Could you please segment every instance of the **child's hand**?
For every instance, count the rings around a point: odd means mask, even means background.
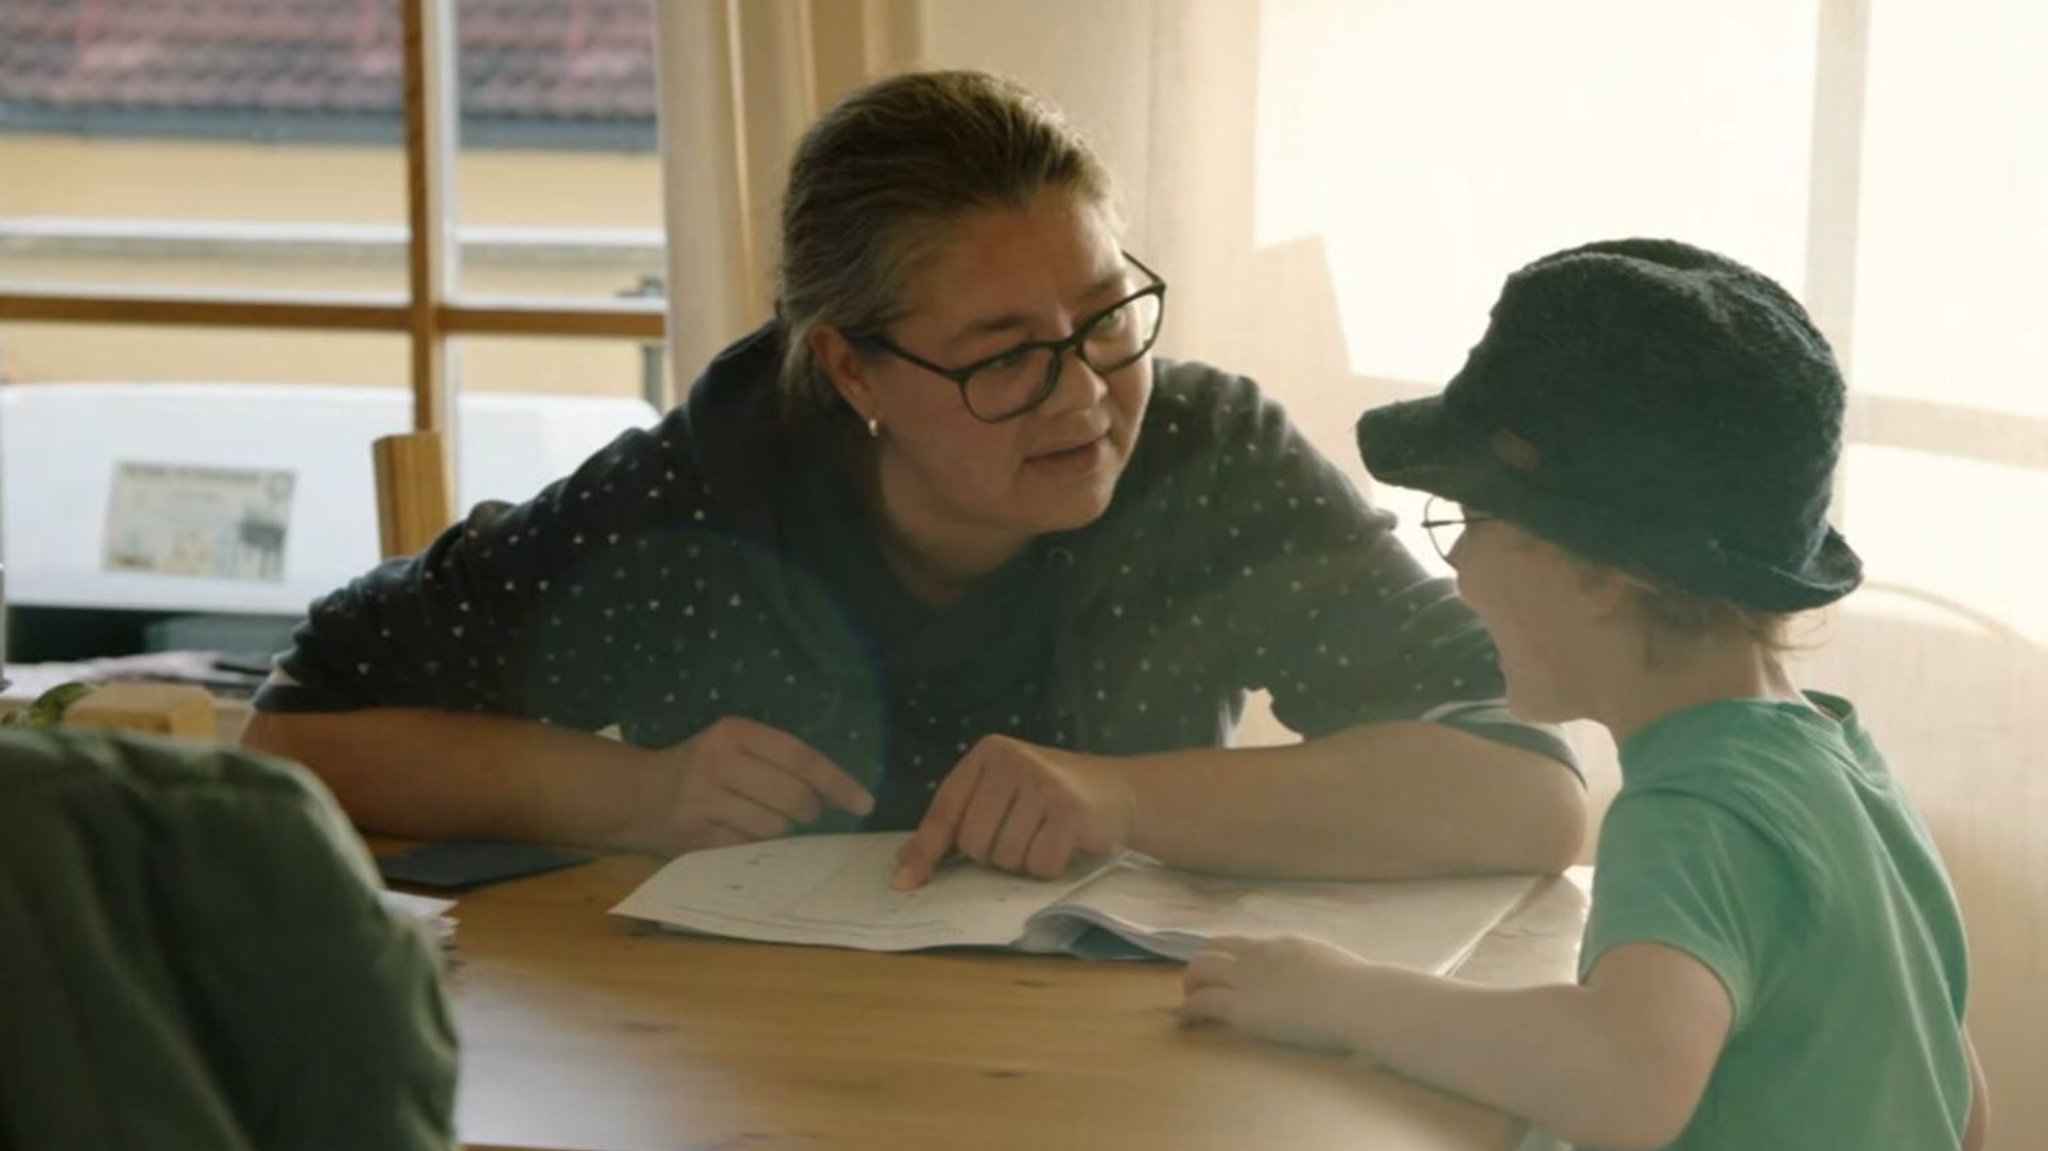
[[[1185,999],[1181,1014],[1187,1019],[1219,1021],[1275,1042],[1333,1052],[1349,1051],[1355,1044],[1343,1027],[1344,1005],[1356,983],[1368,977],[1373,966],[1335,946],[1300,937],[1265,939],[1218,937],[1188,965],[1184,978]]]

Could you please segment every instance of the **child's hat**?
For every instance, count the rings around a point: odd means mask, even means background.
[[[1861,582],[1861,561],[1824,517],[1841,442],[1845,388],[1830,349],[1800,304],[1771,279],[1725,257],[1674,241],[1635,239],[1595,243],[1544,257],[1508,277],[1484,336],[1440,395],[1373,409],[1357,425],[1359,448],[1369,472],[1386,483],[1428,491],[1511,521],[1594,560],[1659,578],[1693,594],[1778,613],[1817,607],[1846,595]]]

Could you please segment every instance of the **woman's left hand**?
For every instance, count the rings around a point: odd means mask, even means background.
[[[955,850],[985,865],[1048,879],[1063,875],[1076,854],[1106,855],[1123,847],[1130,836],[1134,818],[1133,794],[1109,761],[1002,736],[984,737],[960,760],[938,788],[920,826],[899,853],[894,885],[898,890],[923,886],[946,855]]]
[[[1185,968],[1183,1016],[1191,1020],[1221,1022],[1273,1042],[1338,1053],[1354,1049],[1355,1040],[1344,1027],[1348,1005],[1360,997],[1361,985],[1372,977],[1375,966],[1334,945],[1299,937],[1260,939],[1219,936]]]

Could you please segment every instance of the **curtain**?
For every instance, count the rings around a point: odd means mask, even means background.
[[[921,57],[922,17],[917,0],[650,0],[655,8],[662,154],[668,239],[669,342],[678,377],[687,381],[719,350],[771,315],[778,210],[787,160],[806,125],[841,92],[875,77],[915,65]]]

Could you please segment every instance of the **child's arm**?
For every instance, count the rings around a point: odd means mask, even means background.
[[[1972,1102],[1962,1142],[1962,1151],[1981,1151],[1988,1136],[1989,1104],[1984,1077],[1974,1044],[1966,1027],[1963,1032],[1964,1045],[1971,1077]]]
[[[1339,949],[1304,939],[1219,939],[1186,970],[1187,1016],[1223,1021],[1278,1041],[1319,1048],[1353,1050],[1408,1075],[1524,1117],[1559,1139],[1621,1150],[1662,1147],[1679,1137],[1699,1102],[1730,1028],[1733,1008],[1728,993],[1709,969],[1683,952],[1652,943],[1620,946],[1601,957],[1585,984],[1496,990],[1361,961]]]

